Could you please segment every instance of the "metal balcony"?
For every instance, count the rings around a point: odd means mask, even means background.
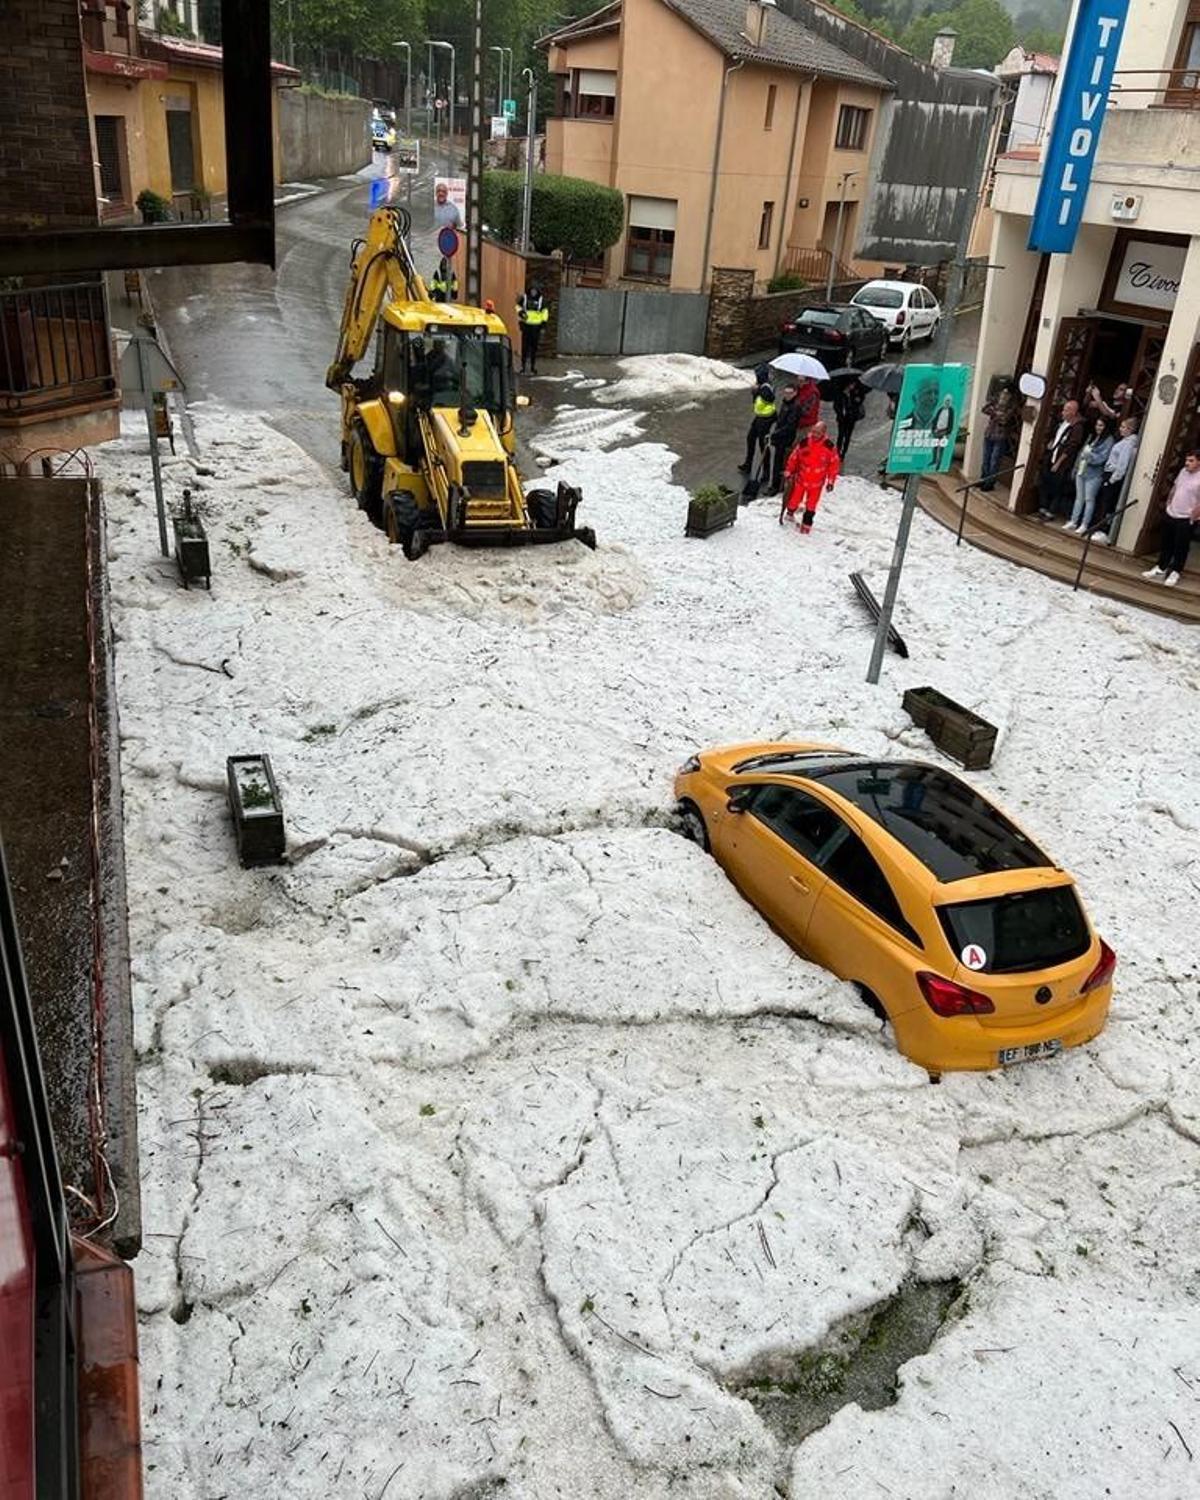
[[[118,392],[105,288],[101,279],[50,284],[0,291],[0,425],[11,425],[112,402]]]

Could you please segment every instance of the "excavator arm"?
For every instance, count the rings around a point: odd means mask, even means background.
[[[429,294],[412,258],[407,239],[412,222],[406,209],[391,206],[378,209],[370,219],[366,236],[354,242],[351,258],[351,274],[344,303],[336,355],[326,374],[326,387],[340,392],[354,366],[368,351],[382,310],[390,298],[426,302]]]

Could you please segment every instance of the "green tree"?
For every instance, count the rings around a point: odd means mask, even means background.
[[[1018,28],[1018,38],[1020,45],[1028,51],[1045,53],[1051,56],[1060,56],[1064,40],[1064,32],[1043,26],[1036,26],[1023,31]]]
[[[916,19],[904,33],[903,45],[918,58],[929,59],[934,38],[945,25],[958,32],[953,61],[954,66],[966,68],[993,68],[1015,44],[1016,38],[1012,19],[999,0],[963,0],[952,9],[939,13],[928,13]]]

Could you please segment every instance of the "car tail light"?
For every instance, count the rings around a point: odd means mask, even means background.
[[[899,327],[904,325],[906,320],[906,313],[902,310],[897,314],[895,326]]]
[[[784,322],[780,330],[784,333],[791,333],[795,331],[795,326],[794,322]]]
[[[830,342],[839,344],[845,342],[845,334],[839,330],[835,329],[828,330],[828,337]]]
[[[927,1003],[936,1014],[942,1017],[994,1013],[994,1004],[987,996],[938,975],[928,972],[920,972],[915,977]]]
[[[1117,962],[1117,955],[1102,938],[1100,944],[1100,957],[1097,964],[1082,986],[1080,994],[1085,995],[1096,989],[1111,982]]]

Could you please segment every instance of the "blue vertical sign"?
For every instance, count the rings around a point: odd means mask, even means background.
[[[1080,223],[1130,0],[1079,0],[1070,50],[1062,74],[1057,111],[1043,165],[1042,175],[1028,242],[1029,250],[1065,254],[1072,251]]]

